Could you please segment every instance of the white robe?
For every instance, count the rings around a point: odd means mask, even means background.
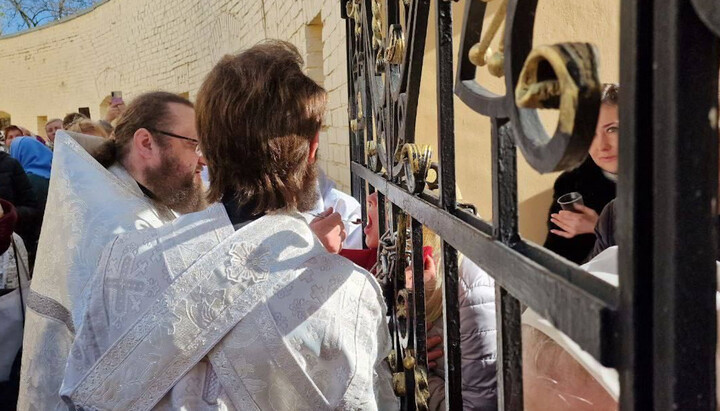
[[[330,207],[340,214],[344,221],[346,236],[343,246],[344,249],[363,249],[362,228],[362,224],[353,224],[349,222],[362,218],[362,208],[358,201],[353,197],[337,189],[334,183],[322,170],[318,169],[318,174],[317,189],[319,196],[314,208],[310,213],[315,214],[321,213]],[[308,216],[307,220],[310,221],[313,217]]]
[[[186,215],[163,227],[119,235],[107,248],[94,279],[89,307],[72,349],[61,392],[66,401],[85,409],[140,410],[154,409],[230,410],[264,410],[397,409],[399,404],[391,389],[390,372],[385,359],[391,347],[381,290],[372,275],[341,257],[327,253],[299,214],[267,215],[234,231],[222,205],[217,204],[201,212]]]
[[[154,203],[144,196],[134,179],[119,164],[106,169],[94,160],[78,141],[82,141],[87,148],[102,142],[95,137],[57,131],[54,156],[45,216],[40,237],[31,289],[26,302],[27,308],[18,410],[46,410],[67,409],[58,394],[67,358],[75,333],[81,323],[86,305],[86,287],[95,271],[103,247],[116,235],[126,231],[161,225],[175,217],[171,211]]]

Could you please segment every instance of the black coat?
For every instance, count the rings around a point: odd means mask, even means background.
[[[559,229],[550,220],[550,214],[559,212],[561,208],[557,201],[560,196],[572,192],[579,192],[583,197],[584,205],[595,210],[599,215],[608,203],[616,197],[616,184],[604,175],[601,168],[596,165],[589,156],[577,169],[562,173],[557,179],[554,185],[553,201],[550,208],[547,221],[549,231],[543,246],[574,262],[579,264],[584,262],[593,249],[596,238],[594,234],[581,234],[569,240],[549,232],[550,229]]]
[[[23,238],[29,253],[33,253],[37,243],[37,235],[39,222],[41,218],[37,200],[30,182],[20,163],[5,152],[0,152],[0,198],[8,201],[14,205],[17,213],[17,221],[15,231]]]

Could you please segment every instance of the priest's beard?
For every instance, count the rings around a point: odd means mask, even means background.
[[[195,170],[183,172],[176,172],[183,169],[178,160],[169,153],[163,153],[162,161],[159,167],[153,169],[147,170],[145,176],[147,188],[155,195],[157,201],[177,212],[183,214],[190,213],[202,210],[207,207],[203,185],[201,180]]]
[[[312,164],[308,164],[302,179],[302,189],[297,196],[297,207],[299,212],[306,212],[312,210],[315,206],[319,198],[319,193],[317,189],[317,169],[316,162]]]

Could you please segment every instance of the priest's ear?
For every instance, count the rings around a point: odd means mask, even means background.
[[[319,132],[320,134],[319,130],[314,137],[310,142],[310,147],[308,161],[310,164],[314,164],[316,162],[317,158],[317,152],[319,145]]]
[[[155,151],[157,151],[157,143],[150,131],[145,128],[140,128],[135,131],[133,137],[132,146],[134,150],[140,158],[147,160],[151,158],[156,154]]]

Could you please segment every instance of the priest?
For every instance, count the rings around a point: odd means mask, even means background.
[[[113,141],[58,130],[55,141],[53,172],[51,176],[46,212],[40,239],[34,276],[28,297],[18,410],[38,409],[45,410],[68,409],[59,396],[59,391],[70,347],[84,317],[90,282],[105,244],[121,232],[159,226],[174,219],[177,212],[185,213],[202,209],[205,203],[199,172],[204,163],[198,154],[193,105],[187,100],[172,93],[154,92],[137,97],[118,122]]]
[[[398,409],[399,402],[392,392],[390,371],[385,359],[391,349],[381,290],[372,275],[342,257],[327,252],[299,212],[307,211],[315,205],[316,152],[327,93],[301,71],[302,60],[295,47],[282,41],[265,42],[234,56],[226,56],[210,71],[197,96],[197,123],[201,145],[210,173],[209,200],[220,202],[199,213],[189,214],[159,228],[118,235],[108,246],[93,281],[90,304],[69,358],[61,394],[70,406],[86,409],[212,409],[263,410]]]

